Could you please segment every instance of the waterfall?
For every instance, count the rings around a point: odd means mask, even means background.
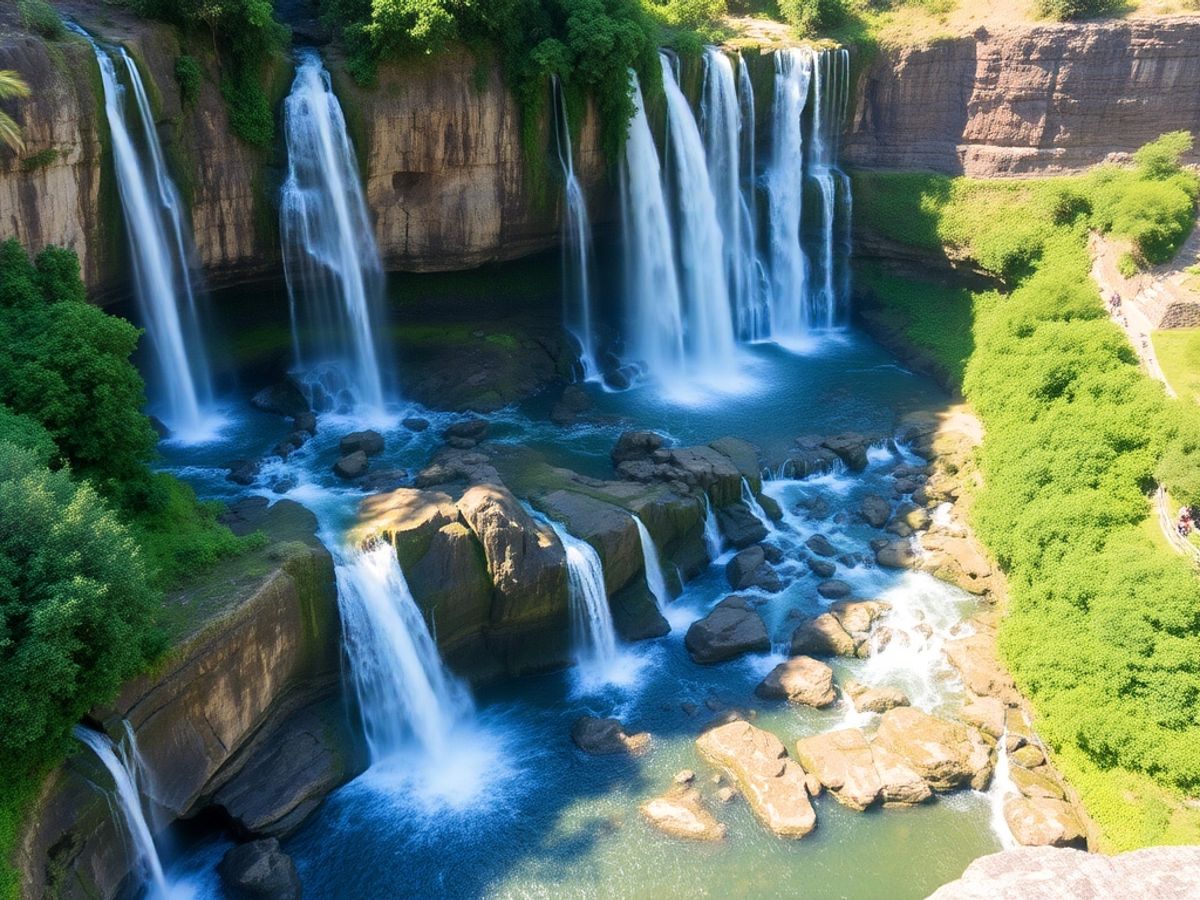
[[[153,357],[153,385],[162,402],[161,418],[176,435],[186,440],[201,440],[212,430],[210,373],[203,355],[204,345],[190,267],[195,252],[181,197],[167,170],[146,91],[136,65],[122,47],[107,51],[80,27],[68,21],[67,27],[90,42],[100,69],[107,120],[111,136],[114,165],[131,255],[134,291]],[[127,124],[124,87],[119,80],[114,54],[126,70],[142,125],[144,147],[139,150]]]
[[[578,662],[601,669],[608,669],[617,658],[617,640],[604,582],[603,568],[598,554],[589,543],[572,535],[560,523],[538,516],[540,520],[550,525],[563,545],[566,557],[573,635]]]
[[[645,111],[643,99],[636,75],[630,71],[634,110],[620,167],[620,191],[626,300],[632,312],[630,319],[630,344],[642,365],[660,377],[675,378],[684,376],[683,322],[680,289],[674,263],[674,243],[662,182],[660,163]]]
[[[118,747],[105,735],[97,731],[79,726],[74,727],[73,735],[91,749],[114,780],[114,791],[109,797],[119,813],[132,844],[135,866],[141,881],[149,884],[151,896],[166,897],[170,893],[162,864],[141,804],[141,793],[138,787],[138,772],[140,767],[132,729],[126,724],[127,738],[124,746]]]
[[[753,515],[757,518],[766,529],[769,534],[776,530],[774,524],[766,514],[765,511],[751,489],[747,479],[743,477],[741,481],[741,498],[750,510]]]
[[[644,569],[647,585],[655,600],[657,607],[661,613],[666,609],[671,599],[659,558],[657,549],[650,534],[641,519],[636,514],[632,516],[638,532],[644,561]]]
[[[675,205],[678,212],[680,279],[684,287],[685,335],[689,368],[711,379],[732,372],[734,363],[734,338],[728,286],[725,275],[723,238],[718,218],[718,206],[709,176],[703,143],[692,109],[679,86],[669,56],[659,54],[667,106],[668,142],[672,168]]]
[[[312,392],[315,407],[358,408],[380,412],[385,402],[384,372],[386,367],[384,274],[343,113],[317,52],[303,49],[297,55],[296,75],[283,109],[289,170],[281,194],[280,223],[283,257],[291,311],[296,365]]]
[[[428,757],[434,758],[447,750],[453,729],[471,715],[474,707],[467,688],[446,669],[423,617],[412,596],[391,544],[380,542],[368,549],[354,552],[336,568],[339,604],[344,630],[344,641],[372,764],[394,756],[414,738]]]
[[[804,188],[803,154],[804,146],[802,120],[807,100],[814,57],[812,50],[796,48],[778,50],[775,55],[775,80],[772,158],[767,180],[769,224],[770,267],[772,284],[771,313],[771,335],[775,340],[796,341],[807,334],[808,314],[805,301],[810,267],[800,239]]]
[[[591,293],[591,269],[592,235],[585,197],[575,171],[565,93],[556,75],[552,82],[555,99],[555,130],[557,151],[564,178],[563,266],[564,321],[568,329],[579,341],[582,349],[581,362],[585,380],[595,380],[599,377],[593,331],[593,319]]]
[[[1004,850],[1013,849],[1018,845],[1005,817],[1004,808],[1006,801],[1012,797],[1021,795],[1011,776],[1011,764],[1007,748],[1007,728],[997,743],[997,759],[991,782],[987,792],[990,811],[989,824]]]
[[[838,140],[845,112],[846,94],[848,90],[848,50],[824,51],[813,60],[813,116],[810,175],[817,187],[821,200],[820,263],[821,287],[811,300],[808,322],[811,326],[828,329],[838,324],[840,304],[849,290],[838,276],[838,269],[849,277],[845,260],[837,259],[838,254],[848,254],[850,189],[848,177],[837,167]],[[842,228],[838,227],[840,205]]]
[[[722,553],[724,541],[707,493],[704,497],[705,510],[704,539],[710,560],[714,561],[718,559]]]

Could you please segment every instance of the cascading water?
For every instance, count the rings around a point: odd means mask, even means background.
[[[552,82],[555,99],[555,123],[556,147],[564,179],[563,251],[564,305],[564,322],[581,344],[581,363],[585,380],[591,381],[599,378],[593,330],[591,291],[591,276],[592,233],[584,193],[575,171],[565,93],[556,76]]]
[[[808,319],[806,301],[809,273],[809,262],[801,241],[801,225],[804,189],[804,174],[802,164],[804,145],[802,119],[808,96],[814,55],[809,49],[790,48],[776,51],[772,158],[767,180],[769,220],[769,252],[772,287],[771,308],[771,336],[776,340],[793,342],[806,336]]]
[[[73,735],[92,750],[114,780],[114,790],[109,799],[119,813],[132,844],[135,866],[142,882],[147,884],[153,897],[163,898],[169,896],[170,890],[163,867],[141,804],[141,793],[138,787],[138,767],[136,746],[132,730],[127,727],[126,746],[117,747],[105,734],[76,725]]]
[[[131,254],[135,297],[145,326],[154,362],[153,384],[161,406],[161,418],[180,440],[197,441],[210,437],[216,423],[209,406],[212,400],[211,378],[203,353],[205,344],[199,322],[191,268],[193,244],[181,197],[167,170],[146,92],[136,65],[122,48],[105,49],[80,27],[68,21],[67,27],[90,42],[100,69],[118,187]],[[124,88],[119,79],[114,54],[126,71],[142,123],[144,147],[140,152],[128,128]]]
[[[663,572],[656,545],[643,522],[636,514],[632,516],[638,531],[644,562],[644,569],[647,585],[655,600],[657,607],[661,613],[667,608],[671,598]]]
[[[617,643],[615,629],[605,587],[602,564],[596,551],[587,542],[572,535],[559,523],[539,517],[550,525],[563,545],[566,557],[573,634],[578,662],[600,670],[608,669],[617,658]]]
[[[680,280],[684,288],[684,306],[686,313],[685,345],[690,369],[708,379],[728,375],[734,368],[734,335],[725,265],[724,242],[718,218],[718,206],[709,176],[703,143],[691,107],[679,86],[669,56],[659,54],[666,97],[669,153],[673,163],[671,183],[675,186],[674,199],[678,213]]]
[[[382,412],[386,399],[385,376],[388,355],[381,339],[385,331],[383,270],[342,109],[332,89],[330,78],[315,50],[301,50],[297,56],[296,76],[283,108],[289,169],[282,189],[280,219],[283,258],[291,309],[296,365],[313,393],[314,406]]]
[[[757,518],[769,534],[776,530],[775,525],[767,515],[761,504],[753,492],[747,480],[743,477],[741,481],[741,498],[750,510],[753,515]]]
[[[672,380],[685,377],[684,330],[680,288],[674,262],[674,241],[665,198],[658,154],[646,115],[641,90],[636,76],[631,70],[630,75],[634,108],[620,168],[620,194],[626,282],[625,292],[630,311],[630,344],[640,363],[660,377]]]
[[[716,517],[707,494],[704,495],[705,512],[704,539],[710,560],[714,561],[719,558],[723,550],[724,540]]]
[[[394,757],[414,740],[430,759],[448,750],[451,732],[471,717],[474,706],[467,688],[446,669],[424,619],[411,594],[393,548],[383,541],[366,550],[355,551],[337,566],[336,575],[345,646],[372,764]]]
[[[839,208],[844,229],[849,229],[849,179],[837,166],[838,137],[845,112],[843,94],[848,77],[848,50],[820,52],[813,60],[813,117],[810,174],[818,189],[821,199],[820,260],[820,288],[809,298],[807,324],[811,327],[830,329],[839,323],[841,302],[849,291],[837,274],[848,271],[844,261],[836,258],[845,251],[849,238],[848,233],[838,233]]]

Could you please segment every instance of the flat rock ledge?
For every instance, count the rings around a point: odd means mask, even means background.
[[[940,888],[930,896],[929,900],[1061,900],[1065,898],[1088,898],[1092,900],[1115,900],[1133,897],[1151,897],[1157,900],[1182,900],[1196,897],[1200,876],[1200,846],[1177,846],[1145,848],[1111,857],[1076,850],[1045,847],[1024,847],[980,857],[970,864],[961,878]]]
[[[857,811],[864,811],[881,799],[885,806],[912,806],[923,802],[932,796],[931,790],[919,773],[897,755],[883,748],[872,748],[861,729],[843,729],[800,739],[797,744],[797,757],[805,769],[814,775],[839,803]]]
[[[799,839],[810,833],[816,825],[816,816],[809,798],[806,775],[801,765],[789,757],[783,743],[774,735],[743,721],[733,721],[705,732],[697,740],[696,745],[702,757],[725,772],[736,785],[761,823],[778,836]]]

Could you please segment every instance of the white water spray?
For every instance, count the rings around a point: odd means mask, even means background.
[[[280,222],[283,256],[291,309],[296,365],[314,393],[314,404],[346,411],[355,407],[381,414],[386,397],[383,375],[387,357],[381,337],[384,333],[384,275],[342,110],[317,52],[304,49],[298,53],[296,75],[284,108],[289,173],[282,188]]]
[[[170,892],[162,864],[141,804],[141,794],[138,784],[139,761],[132,729],[126,726],[127,736],[124,745],[118,747],[103,733],[77,725],[72,733],[92,750],[114,780],[114,791],[109,796],[124,825],[132,844],[135,868],[142,883],[146,884],[153,897],[163,898],[169,896]]]
[[[754,494],[746,478],[741,479],[741,498],[753,514],[767,530],[768,534],[773,533],[776,529],[775,525],[767,514]]]
[[[632,515],[633,519],[638,531],[644,562],[644,569],[647,586],[655,599],[656,605],[660,613],[666,610],[671,599],[661,565],[656,545],[643,522],[637,515]]]
[[[175,435],[186,441],[198,441],[210,436],[216,424],[208,407],[212,398],[210,375],[204,356],[204,341],[199,322],[191,270],[193,244],[182,200],[167,170],[148,98],[136,64],[121,47],[108,51],[76,24],[67,22],[67,27],[90,42],[100,69],[117,181],[131,253],[134,291],[154,360],[154,386],[162,401],[162,418]],[[128,127],[124,87],[119,80],[114,53],[127,73],[143,128],[143,152],[139,152]]]
[[[543,518],[554,531],[565,549],[574,642],[578,663],[601,670],[610,669],[617,656],[617,640],[604,582],[603,568],[598,553],[587,542],[572,535],[559,523]]]
[[[429,629],[409,589],[392,546],[381,541],[369,549],[354,552],[337,566],[336,574],[345,645],[372,764],[394,757],[414,740],[429,759],[448,751],[453,730],[473,715],[473,704],[467,688],[444,667]]]
[[[710,561],[716,561],[722,553],[724,542],[716,516],[712,508],[710,498],[705,493],[704,498],[705,511],[704,538]]]
[[[990,785],[987,792],[990,810],[990,825],[1004,850],[1014,849],[1018,844],[1005,817],[1004,810],[1005,804],[1009,798],[1021,795],[1011,776],[1011,764],[1007,748],[1007,728],[997,744],[997,760]]]

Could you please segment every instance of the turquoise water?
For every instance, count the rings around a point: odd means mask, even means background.
[[[284,847],[297,861],[307,897],[920,897],[960,874],[970,860],[1001,847],[990,823],[990,796],[967,791],[916,809],[850,812],[825,795],[816,801],[818,829],[800,842],[777,839],[758,824],[743,801],[710,804],[730,832],[720,844],[693,844],[661,835],[642,820],[637,805],[665,791],[680,768],[695,769],[702,792],[711,797],[713,771],[694,754],[694,738],[719,709],[746,708],[790,747],[798,737],[852,724],[870,724],[842,708],[799,710],[757,700],[753,688],[784,655],[778,651],[713,667],[696,666],[683,650],[682,630],[728,593],[722,566],[713,566],[676,601],[669,617],[678,627],[665,638],[625,648],[609,683],[583,684],[575,671],[526,679],[478,694],[479,716],[448,758],[429,761],[415,756],[366,774],[337,792]],[[631,427],[657,429],[686,445],[731,433],[757,443],[776,464],[797,435],[852,430],[887,436],[910,409],[937,407],[946,400],[930,381],[906,371],[870,340],[850,331],[804,354],[765,345],[748,348],[729,393],[707,398],[677,396],[651,384],[620,394],[588,388],[603,424],[556,427],[546,417],[554,397],[539,397],[493,416],[493,439],[535,448],[552,461],[597,476],[610,476],[609,451],[620,432]],[[925,709],[949,711],[960,701],[960,689],[938,648],[972,609],[972,599],[925,576],[892,574],[859,564],[838,574],[855,585],[855,597],[884,597],[895,605],[898,624],[929,623],[935,636],[916,648],[835,664],[836,675],[903,687]],[[846,515],[868,489],[888,493],[887,473],[904,455],[880,449],[864,476],[773,482],[769,488],[790,515],[770,539],[786,551],[791,584],[760,608],[780,652],[794,623],[788,613],[817,611],[816,580],[799,562],[802,540],[819,529],[851,556],[865,555],[872,532]],[[261,455],[286,433],[286,424],[231,400],[229,437],[212,445],[164,448],[164,465],[194,483],[202,495],[229,498],[246,492],[224,480],[224,465],[237,456]],[[363,494],[338,482],[331,473],[338,438],[359,424],[325,418],[315,441],[264,475],[292,475],[300,485],[286,495],[316,510],[327,541],[336,542]],[[652,750],[638,759],[587,757],[569,739],[570,724],[583,714],[620,717],[631,730],[651,732]],[[419,469],[437,448],[439,427],[452,418],[398,405],[392,412],[425,414],[434,424],[424,435],[384,426],[387,450],[371,467]],[[218,891],[210,868],[227,844],[208,839],[176,861],[204,897]],[[806,495],[818,495],[831,506],[830,518],[816,523],[791,512]],[[253,490],[275,497],[265,483]]]

